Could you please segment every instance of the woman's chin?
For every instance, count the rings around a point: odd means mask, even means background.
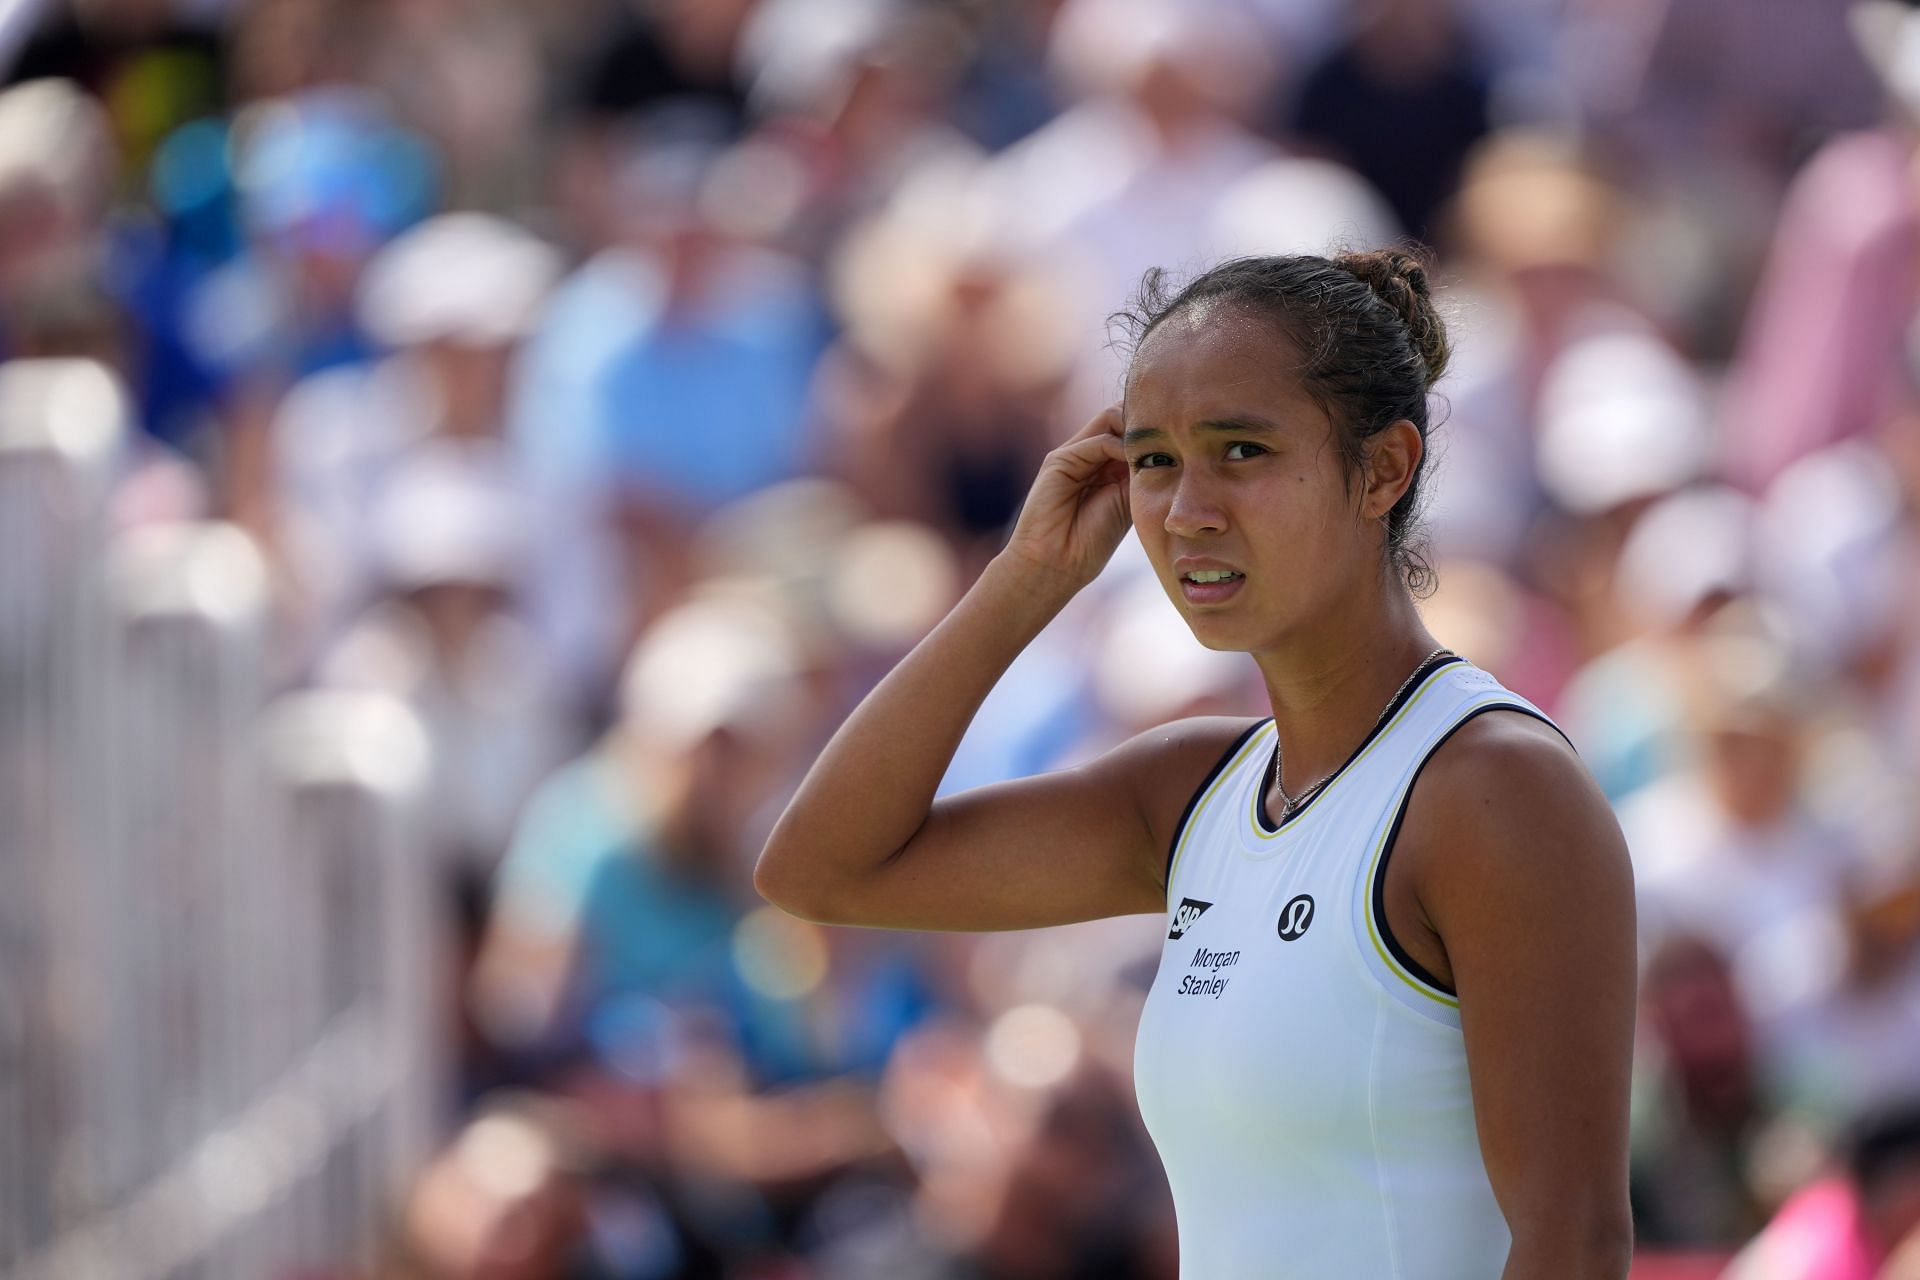
[[[1207,649],[1223,652],[1251,652],[1260,647],[1258,642],[1247,625],[1246,619],[1229,617],[1217,612],[1187,610],[1183,612],[1189,627],[1197,642]]]

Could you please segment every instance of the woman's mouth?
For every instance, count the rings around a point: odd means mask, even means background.
[[[1180,576],[1180,585],[1184,597],[1189,603],[1200,604],[1219,603],[1233,596],[1241,587],[1245,580],[1244,575],[1237,571],[1225,570],[1195,570]]]

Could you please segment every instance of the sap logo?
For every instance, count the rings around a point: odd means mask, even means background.
[[[1172,927],[1168,935],[1168,940],[1176,940],[1182,937],[1188,928],[1210,907],[1212,903],[1189,898],[1184,898],[1174,914]]]

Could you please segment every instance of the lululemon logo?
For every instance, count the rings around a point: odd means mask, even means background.
[[[1280,915],[1278,925],[1278,934],[1282,940],[1291,941],[1296,940],[1306,932],[1311,923],[1315,908],[1314,900],[1310,895],[1302,894],[1295,897],[1287,903]]]
[[[1213,904],[1209,902],[1190,898],[1184,898],[1175,913],[1168,939],[1175,940],[1181,938],[1186,930]]]

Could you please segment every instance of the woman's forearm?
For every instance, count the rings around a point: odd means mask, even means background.
[[[772,903],[803,914],[835,886],[873,870],[909,841],[927,817],[937,789],[973,716],[1014,659],[1071,598],[1074,588],[1005,554],[994,560],[947,617],[866,696],[822,751],[773,829],[754,874],[755,887]]]
[[[1624,1280],[1632,1266],[1632,1229],[1629,1222],[1612,1217],[1583,1224],[1571,1214],[1562,1222],[1516,1233],[1500,1280]]]

